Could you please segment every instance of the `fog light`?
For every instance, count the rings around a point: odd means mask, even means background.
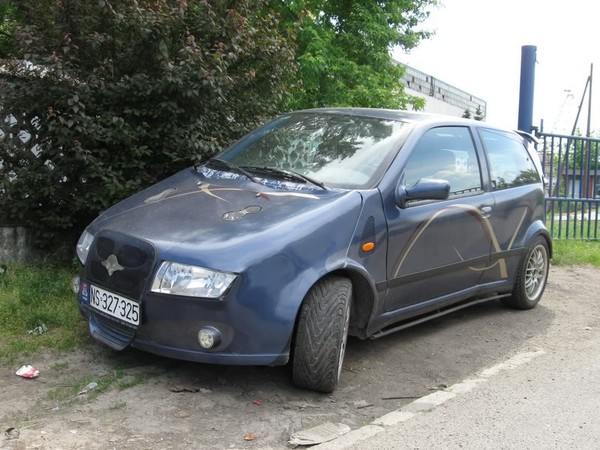
[[[78,294],[80,290],[80,277],[78,276],[76,276],[72,278],[71,283],[71,287],[72,291],[76,294]]]
[[[203,348],[208,349],[218,346],[221,342],[221,333],[216,328],[208,326],[210,327],[205,327],[199,330],[198,335],[198,342]]]

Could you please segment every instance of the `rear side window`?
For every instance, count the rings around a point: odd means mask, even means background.
[[[492,188],[494,190],[500,190],[523,185],[539,183],[541,180],[534,163],[529,154],[521,138],[509,132],[489,129],[480,129],[479,132],[482,139],[489,163]]]

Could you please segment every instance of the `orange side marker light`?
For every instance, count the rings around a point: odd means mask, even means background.
[[[362,243],[361,250],[364,252],[369,252],[375,249],[375,243],[373,242],[367,242],[363,244]]]

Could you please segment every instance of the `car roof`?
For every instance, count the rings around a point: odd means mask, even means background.
[[[427,121],[436,119],[451,118],[449,117],[428,113],[400,110],[376,108],[333,107],[325,107],[323,108],[304,109],[304,110],[294,112],[307,113],[305,112],[345,115],[350,115],[389,119],[410,122]]]
[[[433,123],[445,124],[472,125],[512,132],[516,131],[491,125],[485,122],[446,115],[393,109],[371,108],[337,107],[320,108],[306,109],[299,111],[294,111],[301,113],[315,113],[345,115],[349,115],[401,121],[414,124],[423,123]]]

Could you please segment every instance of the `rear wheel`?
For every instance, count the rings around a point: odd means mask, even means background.
[[[525,256],[520,263],[514,288],[510,297],[503,299],[503,301],[507,306],[522,310],[530,309],[536,306],[540,299],[544,291],[547,280],[549,268],[549,251],[547,242],[543,237],[537,236],[531,243]]]
[[[332,276],[323,279],[311,288],[302,305],[295,338],[292,366],[292,375],[294,383],[300,387],[327,393],[334,391],[340,378],[347,340],[349,324],[352,294],[352,284],[346,277]]]

